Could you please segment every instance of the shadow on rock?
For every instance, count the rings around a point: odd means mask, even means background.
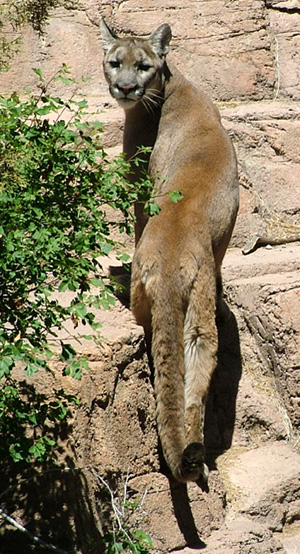
[[[235,423],[236,413],[236,400],[240,378],[242,373],[242,364],[238,326],[234,314],[230,310],[230,318],[217,320],[219,348],[218,349],[218,362],[212,378],[210,388],[206,409],[205,425],[204,429],[206,452],[207,450],[207,462],[211,470],[214,465],[215,458],[231,446]]]
[[[89,491],[86,476],[81,473],[54,468],[39,472],[32,468],[6,469],[6,480],[5,487],[1,487],[0,501],[3,512],[11,515],[18,522],[22,522],[26,532],[20,530],[3,519],[0,530],[1,554],[37,554],[48,551],[50,546],[55,546],[51,549],[59,553],[77,551],[101,554],[105,550],[101,548],[101,536],[95,525],[95,519],[92,506],[88,505],[89,499]],[[48,548],[44,549],[43,542],[47,544]]]
[[[92,546],[98,544],[97,552],[102,553],[99,549],[100,540],[100,534],[95,526],[92,508],[89,504],[88,483],[88,477],[74,468],[74,463],[70,457],[66,457],[65,447],[73,430],[68,421],[58,420],[53,424],[44,426],[44,431],[49,439],[55,441],[56,445],[54,456],[55,460],[43,464],[36,461],[29,464],[22,461],[15,463],[6,458],[0,462],[0,505],[1,509],[0,520],[0,530],[1,554],[38,554],[48,548],[43,543],[49,546],[56,546],[52,550],[57,552],[76,551],[84,545],[91,554],[95,551]],[[44,395],[38,392],[34,386],[23,381],[19,381],[19,388],[23,400],[37,407],[39,402],[43,405]],[[25,440],[29,432],[25,425],[15,424],[16,436],[20,443]],[[2,434],[2,442],[6,438]]]
[[[131,271],[131,264],[126,264],[126,267],[122,266],[109,266],[109,273],[110,277],[116,286],[116,290],[115,295],[126,308],[130,308],[130,293]]]
[[[178,482],[171,478],[169,479],[171,496],[174,509],[174,513],[177,521],[178,526],[189,548],[192,548],[200,550],[205,548],[206,544],[200,539],[191,508],[186,485]]]

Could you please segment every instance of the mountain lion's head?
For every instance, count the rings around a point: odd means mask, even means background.
[[[109,85],[110,93],[125,110],[131,109],[140,101],[151,110],[151,104],[156,105],[159,101],[161,97],[160,93],[164,85],[164,77],[163,70],[165,62],[165,57],[168,51],[168,47],[171,37],[171,30],[168,24],[163,24],[146,40],[135,38],[119,38],[114,32],[110,30],[106,23],[102,19],[101,27],[103,47],[105,54],[103,65],[106,79]]]

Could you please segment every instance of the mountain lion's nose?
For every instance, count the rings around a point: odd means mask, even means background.
[[[137,87],[132,85],[119,84],[115,85],[117,86],[118,90],[122,92],[125,96],[129,94],[131,92],[135,91]]]

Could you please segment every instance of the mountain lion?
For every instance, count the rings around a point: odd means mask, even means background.
[[[203,428],[205,404],[212,374],[215,368],[217,350],[216,307],[222,307],[221,264],[232,233],[238,207],[238,186],[235,154],[230,140],[221,124],[218,110],[204,93],[198,90],[174,67],[165,61],[172,32],[168,24],[162,24],[146,41],[134,37],[120,38],[102,21],[101,25],[104,51],[104,70],[111,94],[125,110],[124,149],[127,159],[132,160],[141,146],[150,146],[154,148],[145,163],[157,194],[160,213],[146,221],[140,202],[135,206],[136,222],[136,248],[132,264],[131,287],[131,306],[137,322],[144,327],[146,340],[154,368],[154,383],[156,396],[158,430],[165,459],[175,478],[184,482],[207,478],[208,471],[204,461],[204,445]],[[184,197],[177,203],[172,202],[168,191],[180,190]],[[140,176],[133,163],[130,179],[134,181]]]

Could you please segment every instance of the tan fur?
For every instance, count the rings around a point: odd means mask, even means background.
[[[177,69],[166,64],[165,58],[171,36],[169,25],[161,25],[147,41],[132,38],[118,39],[103,22],[102,33],[105,52],[104,69],[111,93],[125,109],[124,151],[130,159],[141,145],[153,145],[153,150],[149,160],[144,161],[159,195],[160,214],[145,221],[138,205],[137,214],[137,245],[132,264],[131,289],[131,307],[138,323],[143,325],[154,368],[158,430],[165,458],[174,476],[180,481],[197,480],[205,474],[203,426],[205,405],[211,377],[215,367],[217,349],[216,304],[221,305],[221,265],[233,228],[238,207],[238,190],[236,160],[232,145],[220,122],[219,113],[208,97],[185,79]],[[180,190],[184,198],[175,205],[167,192],[171,190]],[[148,73],[140,69],[140,63],[152,66]],[[115,63],[117,58],[119,68],[111,68]]]

